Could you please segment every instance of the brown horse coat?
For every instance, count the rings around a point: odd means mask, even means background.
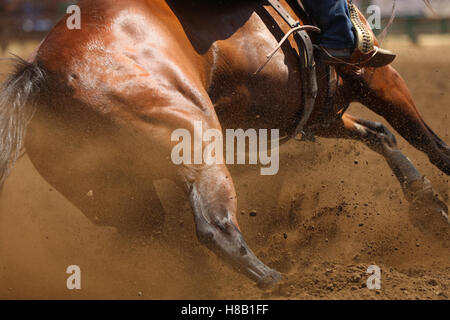
[[[81,0],[81,30],[68,30],[65,18],[51,31],[28,63],[23,63],[7,84],[1,105],[0,122],[5,128],[1,138],[5,141],[1,166],[4,174],[24,131],[24,126],[6,125],[13,122],[21,123],[29,118],[30,107],[37,110],[27,134],[26,149],[32,161],[43,177],[95,222],[124,227],[134,222],[144,229],[159,222],[163,211],[153,185],[155,179],[170,178],[185,188],[193,209],[199,240],[262,286],[273,284],[281,276],[257,259],[243,239],[236,220],[237,199],[232,180],[225,164],[176,166],[169,160],[174,143],[170,136],[175,129],[184,128],[194,134],[194,121],[200,121],[204,129],[249,128],[279,129],[282,136],[290,134],[298,121],[297,115],[301,107],[300,75],[296,43],[290,39],[258,75],[253,74],[265,60],[265,56],[289,28],[271,8],[253,0],[220,2],[169,0]],[[345,107],[352,101],[359,101],[386,118],[398,132],[417,148],[427,153],[433,163],[448,175],[450,171],[450,152],[448,146],[431,131],[421,118],[402,79],[390,65],[376,70],[364,69],[348,73],[340,79],[333,114],[324,108],[323,97],[326,92],[323,69],[319,68],[320,94],[309,125],[319,124],[315,130],[318,136],[360,139],[386,158],[411,201],[419,196],[430,206],[443,213],[447,207],[424,191],[428,183],[396,146],[395,137],[381,124],[358,119],[347,114],[327,126],[320,125],[324,120],[334,118],[337,111]],[[15,95],[28,91],[27,99],[18,100],[12,104]],[[289,8],[291,14],[298,18],[297,13]]]

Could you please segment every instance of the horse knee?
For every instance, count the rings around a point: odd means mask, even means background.
[[[369,122],[369,123],[365,125],[374,133],[376,139],[384,146],[388,146],[391,148],[396,148],[397,144],[397,142],[396,138],[392,132],[382,123],[378,122]]]
[[[376,127],[378,132],[386,136],[390,143],[394,145],[398,144],[397,143],[396,137],[394,135],[385,125],[379,122],[376,122]]]
[[[391,152],[392,150],[397,149],[397,144],[395,136],[382,124],[380,124],[376,127],[371,127],[366,130],[366,135],[365,140],[368,146],[375,151],[379,153],[384,154],[387,152]]]

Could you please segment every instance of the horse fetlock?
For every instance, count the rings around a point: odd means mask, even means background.
[[[210,223],[205,220],[197,221],[197,236],[200,242],[221,258],[228,262],[232,267],[241,272],[251,279],[256,282],[259,287],[264,288],[270,287],[281,279],[281,275],[276,271],[267,266],[259,260],[248,246],[238,228],[233,223],[220,223],[216,220]]]
[[[257,282],[258,289],[259,288],[263,290],[269,289],[273,287],[279,282],[281,281],[282,277],[282,276],[278,271],[274,270],[271,269],[261,280]]]
[[[374,122],[374,126],[370,128],[372,129],[378,133],[383,135],[387,141],[388,140],[391,143],[389,144],[396,145],[397,143],[397,141],[394,135],[383,123],[379,122]]]
[[[220,248],[222,243],[231,241],[232,236],[228,230],[224,227],[220,227],[215,224],[205,222],[201,223],[201,224],[197,222],[197,237],[200,242],[204,245],[215,251],[216,248]]]
[[[212,222],[213,225],[226,234],[231,234],[231,232],[235,229],[237,229],[233,223],[227,219],[225,221],[217,219],[214,219]]]
[[[197,238],[199,241],[199,242],[208,247],[210,247],[214,240],[214,234],[212,230],[202,229],[201,231],[197,226]]]
[[[396,139],[386,128],[386,132],[382,131],[382,129],[376,130],[371,128],[366,131],[367,136],[365,140],[369,147],[373,150],[379,153],[384,154],[391,153],[392,151],[397,149]],[[381,127],[385,128],[382,124]]]

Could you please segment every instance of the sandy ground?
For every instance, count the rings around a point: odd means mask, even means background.
[[[262,260],[284,274],[284,281],[273,290],[261,291],[245,278],[231,270],[197,242],[189,204],[181,191],[168,181],[157,182],[157,188],[165,207],[167,221],[162,231],[149,238],[122,236],[113,228],[96,226],[41,178],[26,156],[20,159],[3,189],[0,200],[0,298],[7,299],[113,299],[267,299],[448,299],[450,295],[450,242],[424,232],[411,221],[408,206],[394,177],[384,160],[359,143],[346,141],[321,139],[314,143],[290,142],[281,148],[281,171],[276,177],[261,177],[258,168],[231,167],[239,199],[239,223],[250,246]],[[399,55],[395,65],[409,85],[421,114],[433,130],[449,144],[450,90],[449,40],[431,37],[420,41],[420,46],[414,46],[399,38],[389,39],[384,46],[395,50]],[[425,156],[397,136],[402,150],[432,182],[442,199],[449,204],[449,178],[431,165]],[[70,265],[80,265],[82,274],[82,291],[69,291],[66,287],[66,268]],[[369,265],[379,265],[382,273],[381,289],[372,291],[365,287]],[[385,121],[359,105],[353,105],[349,112],[373,120]],[[12,44],[9,51],[24,56],[33,49],[34,44]],[[1,72],[8,71],[3,60]],[[250,216],[249,211],[256,211],[256,216]]]

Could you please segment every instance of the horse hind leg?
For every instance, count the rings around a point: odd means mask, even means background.
[[[281,279],[281,275],[276,271],[263,264],[255,255],[248,246],[240,230],[236,219],[237,201],[232,179],[225,165],[215,164],[195,168],[186,166],[180,170],[180,181],[187,191],[194,214],[197,236],[199,241],[237,270],[256,282],[259,287],[263,289],[271,287]]]
[[[409,159],[398,149],[395,137],[383,124],[376,122],[360,119],[345,113],[342,120],[333,126],[318,132],[318,136],[333,138],[347,138],[362,141],[373,150],[384,157],[401,185],[404,194],[410,205],[413,220],[419,225],[428,229],[433,229],[431,223],[441,226],[450,224],[447,205],[439,199],[433,190],[430,181],[418,171]]]

